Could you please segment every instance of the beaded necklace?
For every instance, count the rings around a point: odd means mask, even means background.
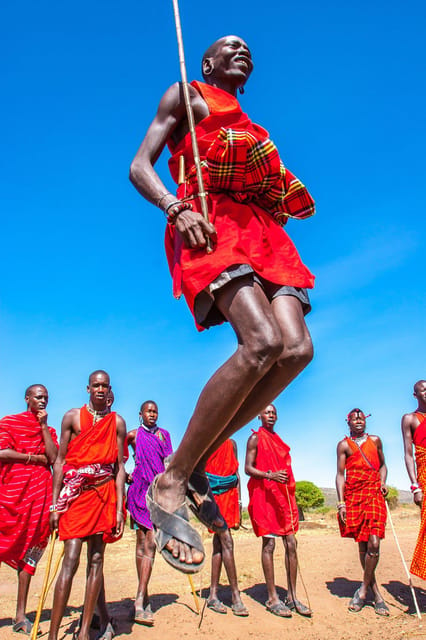
[[[97,410],[91,408],[88,404],[86,404],[86,408],[88,411],[93,417],[93,424],[94,424],[110,413],[110,410],[107,406],[104,410],[100,411],[95,411]]]

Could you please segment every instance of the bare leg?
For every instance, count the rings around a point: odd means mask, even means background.
[[[202,457],[197,465],[197,471],[203,471],[207,460],[221,444],[258,415],[260,411],[276,398],[307,365],[311,361],[313,354],[312,342],[305,322],[301,305],[298,299],[293,296],[280,296],[272,301],[272,307],[281,331],[284,347],[278,360],[268,372],[255,386],[230,422]]]
[[[262,537],[262,553],[261,557],[263,570],[268,594],[268,604],[273,605],[279,603],[279,598],[276,590],[274,572],[274,561],[273,556],[275,548],[275,538]]]
[[[291,603],[297,599],[296,592],[297,568],[297,544],[295,535],[291,534],[283,537],[283,541],[285,550],[285,564],[287,577],[288,599]]]
[[[383,601],[383,597],[380,592],[375,575],[375,570],[379,561],[380,547],[380,540],[376,535],[371,535],[368,542],[359,542],[359,553],[361,564],[364,570],[363,581],[359,591],[360,598],[365,599],[368,593],[368,587],[371,586],[374,596],[375,602]]]
[[[228,529],[218,535],[221,548],[221,560],[223,561],[231,590],[232,600],[232,605],[238,605],[242,604],[238,583],[234,553],[234,545],[231,531]],[[220,577],[220,568],[217,577],[217,585]],[[212,583],[213,581],[213,557],[212,559]]]
[[[17,602],[15,622],[20,622],[24,621],[25,617],[28,595],[31,578],[30,574],[24,570],[18,569],[18,585]]]
[[[156,550],[153,531],[146,528],[136,530],[136,563],[138,578],[138,585],[135,604],[135,608],[145,608],[149,603],[148,585],[151,575]]]
[[[98,612],[100,620],[100,628],[105,629],[111,619],[108,610],[106,600],[104,578],[102,575],[102,581],[96,605],[96,608]]]
[[[252,391],[281,357],[284,349],[282,331],[274,312],[288,306],[278,302],[280,297],[271,306],[260,286],[242,278],[226,286],[217,298],[217,305],[234,327],[238,340],[238,350],[212,377],[202,392],[184,437],[167,470],[158,480],[156,498],[166,510],[173,511],[183,503],[189,476],[199,460],[212,446],[217,447],[219,436],[234,417],[233,432],[242,426],[282,390],[307,363],[307,355],[288,357],[288,368],[293,361],[291,373],[281,366],[281,381],[272,385],[271,390],[267,392],[267,386],[263,387],[261,401]],[[203,556],[176,541],[171,541],[168,547],[183,563],[199,562]],[[235,416],[246,400],[240,416]],[[295,299],[294,308],[300,308],[299,302]]]
[[[209,592],[209,596],[208,600],[215,600],[218,596],[217,592],[220,579],[222,564],[222,547],[221,540],[216,532],[213,537],[212,546],[211,578],[211,582]]]
[[[66,605],[68,601],[73,579],[79,565],[80,555],[83,541],[79,539],[65,540],[64,546],[65,552],[60,573],[56,582],[54,593],[54,597],[51,616],[51,621],[48,640],[57,640],[58,631],[63,617]]]
[[[101,534],[90,536],[87,541],[87,558],[88,568],[82,621],[78,637],[81,640],[89,640],[90,634],[90,626],[95,608],[103,581],[103,563],[105,547]]]

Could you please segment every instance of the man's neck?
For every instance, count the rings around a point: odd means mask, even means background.
[[[148,425],[143,422],[141,426],[147,430],[150,431],[156,430],[158,427],[156,423],[153,425]]]
[[[237,96],[238,87],[233,83],[227,83],[214,80],[209,81],[205,80],[206,84],[207,84],[213,87],[218,88],[228,93],[234,97],[236,98]]]
[[[417,408],[415,412],[416,413],[420,413],[426,415],[426,405],[422,404],[424,403],[419,403]]]

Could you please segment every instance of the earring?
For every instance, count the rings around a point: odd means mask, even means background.
[[[244,87],[242,86],[240,87],[239,88],[239,92],[242,96],[245,92]]]

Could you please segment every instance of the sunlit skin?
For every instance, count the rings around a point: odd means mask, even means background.
[[[295,377],[307,366],[313,355],[312,344],[299,300],[291,296],[280,296],[270,301],[261,287],[248,275],[232,281],[215,293],[215,305],[234,329],[238,344],[236,351],[209,380],[202,391],[183,438],[166,472],[158,476],[154,498],[165,510],[173,513],[184,502],[189,478],[194,470],[203,475],[207,459],[222,443],[259,414],[262,409],[282,392]],[[136,189],[149,201],[155,204],[161,199],[161,210],[177,200],[168,191],[154,167],[169,138],[176,144],[189,132],[181,84],[176,82],[166,92],[160,102],[157,113],[131,165],[130,178]],[[204,81],[235,96],[248,80],[253,68],[251,52],[245,41],[238,36],[231,35],[220,39],[209,48],[202,61]],[[186,208],[176,219],[176,230],[188,247],[205,247],[207,236],[215,243],[216,229],[197,212]],[[190,564],[202,562],[203,554],[172,538],[166,547],[180,563]],[[193,87],[189,86],[190,99],[196,124],[209,115],[209,109],[203,98]]]
[[[417,403],[417,407],[415,411],[410,413],[405,414],[402,418],[401,425],[404,447],[404,455],[407,472],[412,486],[417,484],[417,474],[413,450],[414,445],[413,440],[414,433],[421,422],[417,414],[422,414],[426,417],[426,380],[420,380],[414,384],[413,395]],[[421,490],[413,493],[413,502],[421,508],[423,500],[423,494]]]
[[[27,410],[32,412],[40,425],[45,448],[45,453],[41,454],[32,454],[29,462],[28,458],[28,454],[9,448],[0,450],[0,464],[21,463],[46,466],[49,467],[54,464],[57,454],[57,449],[50,434],[47,423],[48,415],[46,409],[48,402],[48,392],[45,386],[41,385],[32,385],[27,390],[25,397],[25,401]],[[24,621],[26,617],[26,610],[31,576],[28,572],[18,569],[18,588],[16,614],[14,620],[16,624]]]
[[[264,471],[256,468],[256,461],[258,446],[258,435],[253,432],[247,443],[245,466],[245,473],[251,477],[259,479],[264,479],[282,484],[288,483],[289,475],[286,469]],[[275,539],[264,536],[262,540],[262,566],[268,593],[268,606],[277,605],[280,601],[275,582],[274,561]],[[288,589],[288,603],[297,602],[296,586],[297,578],[297,542],[294,534],[282,536],[285,553],[285,561]],[[258,417],[262,427],[273,433],[278,417],[276,407],[270,404],[261,411]],[[307,609],[305,615],[311,615],[311,611]]]
[[[77,538],[64,541],[65,552],[61,570],[55,587],[49,634],[49,640],[57,640],[59,629],[71,589],[73,578],[78,567],[83,542],[87,540],[87,560],[88,564],[83,614],[77,640],[89,640],[90,625],[98,598],[101,592],[100,606],[102,615],[108,615],[102,603],[103,575],[103,562],[105,547],[102,534],[93,534],[85,540]],[[56,504],[63,483],[63,469],[69,444],[81,432],[79,407],[66,412],[62,421],[61,436],[58,456],[54,467],[53,484],[53,504]],[[115,534],[118,538],[123,532],[124,522],[122,509],[124,492],[125,474],[123,459],[123,450],[126,433],[126,426],[122,417],[116,414],[116,424],[117,446],[118,451],[115,476],[115,484],[117,500],[116,527]],[[102,414],[108,413],[111,407],[110,380],[108,373],[99,369],[90,375],[87,390],[89,397],[88,406],[93,410]],[[51,530],[58,529],[60,515],[56,512],[52,512],[50,518]]]
[[[370,535],[368,542],[362,541],[358,543],[360,561],[363,569],[363,580],[359,592],[359,596],[363,601],[367,596],[369,586],[373,590],[375,604],[384,602],[375,577],[375,571],[379,560],[380,546],[380,538],[376,535]],[[346,523],[347,513],[344,502],[346,460],[352,455],[352,451],[347,441],[343,439],[337,445],[337,464],[336,487],[339,506],[338,515],[344,525]],[[366,425],[365,415],[360,410],[354,410],[348,415],[347,422],[351,438],[360,439],[365,435]],[[381,491],[384,496],[389,492],[386,485],[387,469],[385,462],[382,443],[379,437],[374,435],[369,436],[377,448],[380,464],[379,472],[381,480]]]
[[[141,621],[148,626],[152,626],[154,622],[153,616],[147,612],[144,615],[143,611],[150,604],[148,587],[151,576],[156,550],[154,535],[154,531],[139,524],[136,533],[136,541],[135,558],[138,580],[138,584],[135,601],[135,609],[137,621]],[[139,413],[139,419],[142,425],[149,429],[153,429],[157,426],[158,414],[158,407],[156,403],[152,401],[146,401],[141,406]],[[138,429],[135,429],[128,432],[127,437],[128,446],[136,453],[136,441]],[[131,475],[128,481],[132,482]]]

